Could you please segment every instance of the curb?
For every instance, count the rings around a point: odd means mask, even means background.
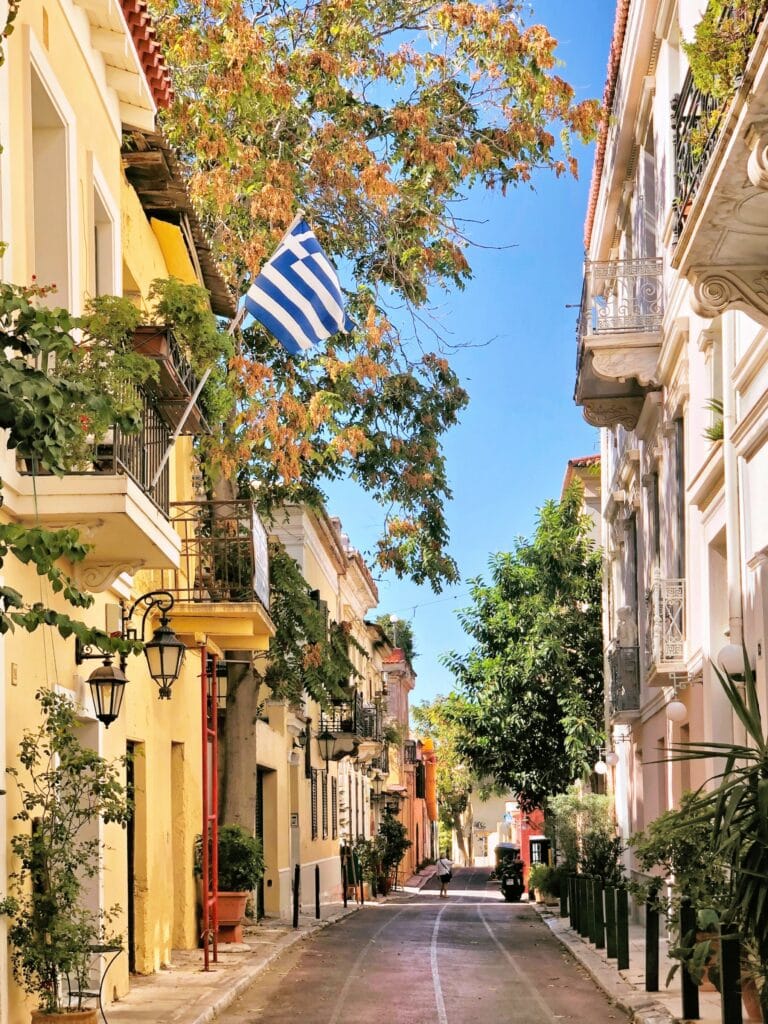
[[[548,914],[544,908],[540,910],[536,904],[530,904],[555,937],[568,950],[615,1005],[626,1012],[635,1024],[674,1024],[679,1020],[665,1006],[654,999],[653,994],[641,991],[625,979],[595,951],[589,947],[564,919]]]

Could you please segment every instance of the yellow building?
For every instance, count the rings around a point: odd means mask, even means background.
[[[127,992],[130,971],[151,973],[170,961],[172,949],[198,945],[192,844],[201,827],[201,667],[210,655],[265,650],[272,628],[268,612],[266,537],[249,502],[204,502],[197,491],[191,433],[206,429],[198,407],[180,424],[195,389],[195,378],[171,331],[157,327],[137,334],[136,343],[159,362],[159,382],[143,395],[143,429],[139,435],[121,436],[117,428],[95,445],[93,460],[83,471],[60,478],[33,474],[11,451],[0,450],[4,521],[49,527],[77,526],[91,551],[78,567],[63,565],[96,600],[81,617],[90,625],[116,631],[138,598],[136,613],[126,624],[141,633],[146,594],[162,587],[172,593],[171,626],[189,648],[171,700],[160,700],[142,655],[127,658],[128,683],[121,713],[108,730],[96,719],[86,679],[98,663],[76,658],[75,644],[46,628],[9,635],[0,642],[0,786],[9,792],[0,798],[0,891],[5,893],[17,797],[1,772],[15,762],[19,737],[37,721],[36,688],[54,685],[81,705],[82,740],[107,757],[133,754],[127,779],[136,804],[130,828],[102,827],[107,849],[87,899],[94,909],[119,903],[123,910],[115,928],[125,936],[125,950],[110,971],[105,992],[109,999]],[[28,1],[22,4],[0,78],[0,236],[9,246],[0,259],[0,278],[17,283],[57,283],[55,303],[80,314],[88,295],[126,294],[142,305],[152,279],[173,276],[208,287],[216,314],[231,317],[235,305],[215,267],[171,153],[154,131],[156,109],[169,100],[169,81],[141,0]],[[0,1023],[27,1024],[29,1008],[10,975],[5,924],[0,918]],[[31,568],[7,559],[4,583],[61,611],[71,610],[55,594],[41,592],[40,579]],[[222,569],[222,535],[252,582],[245,590]],[[149,609],[146,638],[157,624],[157,610]],[[211,523],[220,534],[213,546]]]

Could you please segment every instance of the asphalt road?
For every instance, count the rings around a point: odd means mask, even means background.
[[[447,899],[439,899],[436,884],[430,881],[419,895],[383,904],[373,904],[290,949],[218,1020],[220,1024],[480,1024],[550,1024],[576,1022],[587,1024],[624,1024],[627,1016],[610,1002],[553,937],[534,911],[524,904],[505,904],[486,869],[457,869]]]

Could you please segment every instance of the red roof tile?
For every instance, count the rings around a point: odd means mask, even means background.
[[[165,62],[145,0],[120,0],[122,10],[129,29],[147,81],[155,103],[158,108],[167,108],[171,103],[173,96],[170,73]]]
[[[589,251],[604,163],[610,121],[625,37],[629,11],[631,0],[617,0],[617,4],[612,41],[609,53],[606,80],[603,98],[603,118],[600,125],[590,188],[584,234],[585,251]]]

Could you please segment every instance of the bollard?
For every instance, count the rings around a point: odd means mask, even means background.
[[[616,918],[617,940],[617,970],[628,970],[630,965],[629,944],[629,919],[628,896],[626,888],[622,885],[616,889]]]
[[[581,876],[580,881],[581,908],[580,925],[580,935],[585,938],[589,938],[590,932],[590,909],[588,897],[588,880],[585,876]]]
[[[300,873],[301,869],[299,864],[296,864],[294,871],[293,894],[293,928],[298,928],[299,924],[299,914],[300,882]]]
[[[684,964],[681,971],[682,1007],[682,1017],[687,1020],[699,1019],[700,1015],[699,1004],[699,990]],[[681,943],[686,944],[696,933],[696,913],[692,906],[689,898],[685,897],[681,900],[680,917],[680,929]]]
[[[605,930],[603,900],[603,886],[601,878],[595,878],[593,882],[593,891],[595,934],[595,945],[597,949],[601,949],[605,948]]]
[[[742,1024],[741,972],[740,955],[740,945],[738,933],[734,930],[721,930],[720,945],[720,977],[721,999],[721,1016],[722,1024]]]
[[[564,918],[569,916],[569,899],[568,880],[561,875],[560,878],[560,917]]]
[[[656,905],[657,889],[652,888],[645,904],[645,992],[659,992],[659,914]]]
[[[319,920],[321,916],[320,901],[320,869],[318,863],[315,866],[315,917]]]
[[[586,880],[587,925],[587,936],[590,942],[596,944],[595,910],[594,891],[594,881],[590,876]]]
[[[616,912],[616,890],[614,886],[606,886],[605,891],[605,915],[606,937],[606,954],[609,959],[615,959],[617,955]]]
[[[348,886],[346,857],[342,852],[341,863],[342,888],[343,892],[343,905],[345,909],[347,909],[348,903],[348,895],[347,890]]]

